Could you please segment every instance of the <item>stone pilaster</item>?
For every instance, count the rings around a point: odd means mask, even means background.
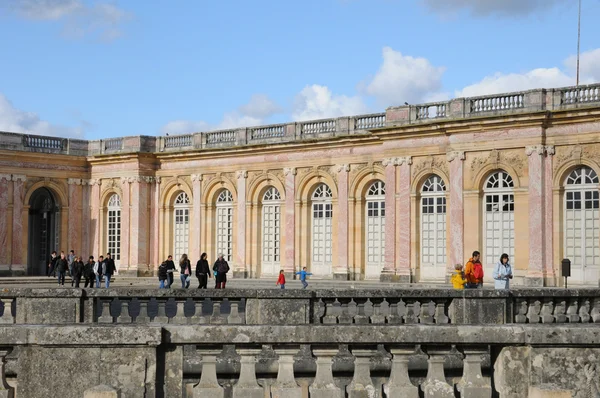
[[[348,190],[348,182],[350,167],[348,164],[337,165],[338,181],[338,208],[337,221],[337,257],[334,264],[334,279],[343,280],[348,280],[349,267],[348,266],[348,258],[349,250],[348,245],[349,239],[349,229]]]
[[[162,260],[160,257],[160,221],[160,191],[161,177],[154,177],[153,181],[154,183],[153,190],[152,195],[153,193],[152,204],[151,209],[153,218],[152,219],[153,227],[152,227],[150,239],[152,251],[152,263],[157,270],[158,265],[161,264]]]
[[[91,208],[90,223],[92,246],[92,252],[99,256],[102,254],[103,250],[100,246],[100,234],[102,233],[103,229],[100,224],[101,223],[100,206],[100,194],[102,181],[99,179],[90,180],[91,188],[90,198]]]
[[[310,396],[312,398],[324,398],[337,397],[341,396],[342,390],[338,387],[337,387],[333,378],[332,365],[333,357],[337,355],[338,351],[338,348],[316,348],[312,350],[316,358],[317,369],[315,379],[309,388]]]
[[[25,262],[27,246],[27,237],[25,233],[27,219],[24,210],[24,202],[25,189],[24,184],[26,180],[26,176],[22,175],[12,175],[13,187],[13,214],[12,237],[12,251],[11,270],[13,274],[25,274],[26,270],[26,266]]]
[[[5,376],[5,358],[11,351],[4,349],[0,349],[0,398],[14,398],[14,389],[9,386],[6,381]]]
[[[297,172],[295,168],[284,168],[285,184],[285,201],[284,220],[285,224],[284,228],[285,238],[284,255],[283,268],[287,277],[291,279],[295,270],[295,177]]]
[[[390,349],[390,353],[393,355],[391,372],[389,382],[384,385],[384,391],[387,397],[394,397],[417,398],[419,397],[418,387],[413,385],[410,380],[408,370],[409,357],[414,354],[414,347],[406,347],[404,348],[394,348]]]
[[[543,262],[546,286],[556,286],[558,281],[554,268],[553,254],[554,236],[553,232],[554,222],[554,214],[553,210],[554,206],[553,183],[553,157],[555,153],[555,146],[545,146],[546,155],[544,161],[544,213],[545,217],[544,222],[545,239],[544,260]]]
[[[490,384],[483,378],[481,370],[482,356],[487,351],[480,349],[473,349],[469,348],[464,350],[465,358],[463,362],[463,377],[457,385],[457,389],[461,394],[461,398],[488,398],[492,396],[492,389]]]
[[[5,250],[0,250],[0,272],[8,272],[10,268],[11,258],[11,252],[9,242],[9,236],[8,232],[11,227],[9,224],[9,183],[11,180],[11,175],[7,174],[0,174],[0,247],[5,248]]]
[[[91,243],[90,238],[91,200],[91,185],[92,181],[87,179],[82,179],[82,222],[81,245],[82,247],[81,252],[84,257],[83,262],[87,261],[87,256],[91,255],[98,252],[93,252]],[[96,256],[98,254],[94,254]]]
[[[196,261],[200,259],[201,249],[201,223],[202,225],[201,209],[202,182],[203,178],[202,174],[191,174],[192,184],[192,195],[193,193],[192,201],[192,231],[190,243],[190,257],[192,261]]]
[[[291,348],[275,348],[275,352],[279,355],[278,362],[279,366],[277,380],[271,387],[271,398],[302,398],[302,389],[296,382],[294,376],[294,356],[299,352],[299,348],[289,349]]]
[[[448,259],[446,276],[448,280],[453,271],[456,264],[462,264],[465,262],[464,253],[464,201],[463,194],[464,180],[463,168],[465,157],[465,153],[460,151],[456,151],[447,153],[447,160],[449,163],[450,183],[448,188],[450,189],[449,209],[450,217],[450,246],[448,252]]]
[[[236,220],[237,231],[235,245],[235,261],[233,273],[234,276],[243,278],[248,277],[250,271],[246,269],[246,186],[248,173],[244,170],[236,172],[237,182],[237,209]]]
[[[121,251],[120,260],[114,260],[118,271],[126,273],[129,269],[130,259],[130,234],[131,230],[130,225],[130,182],[129,178],[123,177],[121,179],[121,186],[123,194],[121,206],[121,236],[120,249]]]
[[[348,398],[365,398],[378,397],[380,395],[374,386],[370,374],[370,359],[376,352],[375,350],[365,349],[356,349],[351,351],[355,358],[354,375],[351,383],[347,387]]]
[[[224,398],[224,389],[218,384],[216,369],[216,361],[217,355],[221,355],[222,350],[198,350],[198,352],[201,356],[202,370],[200,381],[198,385],[194,386],[193,391],[193,398]]]
[[[237,383],[233,387],[233,398],[264,398],[264,388],[258,385],[256,377],[255,366],[257,360],[257,356],[262,351],[259,349],[237,349],[237,350],[241,357],[241,366],[240,375]]]
[[[131,193],[130,206],[131,210],[130,217],[130,252],[129,273],[133,275],[151,275],[152,271],[149,268],[149,232],[150,222],[148,201],[149,197],[148,188],[148,183],[151,177],[134,176],[130,178]]]
[[[69,178],[67,181],[68,183],[69,205],[68,224],[68,239],[67,250],[74,250],[76,255],[82,255],[81,235],[82,221],[81,215],[82,201],[82,179]]]
[[[396,256],[398,259],[396,274],[400,282],[407,283],[411,283],[411,266],[410,262],[411,256],[411,220],[410,185],[411,179],[410,175],[412,160],[410,156],[397,158],[399,178],[398,193],[396,199],[396,214],[398,214],[396,232]],[[386,219],[387,217],[387,208],[386,210]]]
[[[525,284],[529,286],[543,286],[544,278],[545,235],[547,231],[544,230],[545,225],[544,220],[544,173],[543,160],[545,149],[544,145],[527,146],[525,152],[528,157],[529,177],[529,185],[528,189],[529,201],[529,264],[525,280]]]
[[[398,163],[398,159],[393,158],[383,159],[382,163],[385,168],[385,256],[384,267],[380,279],[383,281],[390,281],[395,279],[396,271],[396,182],[396,167]]]

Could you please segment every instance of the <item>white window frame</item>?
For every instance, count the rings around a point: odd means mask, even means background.
[[[224,188],[219,194],[216,203],[216,232],[215,230],[217,255],[223,254],[225,260],[231,263],[233,259],[233,197],[230,191]]]
[[[189,252],[189,241],[190,219],[190,207],[191,209],[190,199],[186,192],[181,191],[177,196],[174,202],[173,209],[173,254],[175,259],[180,259],[183,253],[188,254]]]
[[[421,279],[426,280],[431,280],[444,281],[446,276],[447,250],[447,210],[446,187],[444,180],[436,174],[432,174],[426,179],[421,188],[419,204],[420,218],[420,253]]]
[[[493,280],[492,275],[494,266],[499,260],[501,254],[506,253],[512,260],[514,257],[514,239],[515,235],[514,220],[515,211],[514,194],[514,182],[510,174],[503,170],[499,170],[492,173],[486,180],[484,186],[483,209],[483,254],[484,278],[489,281]]]
[[[600,277],[600,226],[599,191],[600,187],[598,175],[593,169],[583,166],[575,169],[567,176],[564,186],[564,239],[563,244],[564,258],[571,259],[571,279],[573,284],[590,284],[596,286]]]
[[[328,184],[320,183],[313,192],[311,199],[311,271],[314,275],[332,277],[333,240],[332,235],[333,222],[333,209],[332,192]]]
[[[281,263],[281,206],[282,204],[280,192],[274,187],[269,187],[265,192],[262,199],[262,251],[261,274],[267,276],[273,276],[278,274]]]
[[[365,279],[379,279],[385,263],[385,182],[378,180],[372,183],[367,192],[365,199],[365,275]]]
[[[107,218],[106,222],[107,228],[107,252],[110,253],[112,258],[117,265],[120,264],[121,254],[121,225],[122,205],[120,196],[114,192],[108,200],[107,211]]]

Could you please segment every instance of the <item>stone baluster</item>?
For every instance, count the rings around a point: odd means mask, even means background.
[[[389,312],[387,316],[387,323],[390,324],[401,324],[402,322],[402,318],[399,314],[398,308],[399,306],[400,298],[396,298],[392,297],[390,298],[386,298],[387,303],[388,301],[389,307]]]
[[[222,350],[198,350],[198,354],[203,358],[201,360],[202,366],[200,382],[193,389],[193,398],[224,398],[224,389],[219,385],[216,370],[217,355],[221,354]]]
[[[553,298],[544,298],[543,300],[543,304],[540,313],[540,318],[543,324],[544,323],[554,323],[554,317],[553,313],[554,307],[554,303]]]
[[[353,316],[350,313],[350,309],[349,305],[352,299],[350,298],[337,298],[340,303],[341,307],[340,306],[340,311],[341,311],[338,317],[338,323],[341,324],[352,324],[353,320]]]
[[[366,298],[354,298],[353,300],[356,302],[357,306],[357,313],[354,317],[354,323],[357,324],[368,324],[369,322],[369,317],[365,315],[365,305],[368,299]]]
[[[183,325],[188,323],[188,321],[185,315],[184,309],[185,305],[185,301],[179,300],[177,300],[176,305],[176,312],[175,316],[171,319],[172,323],[177,324]]]
[[[567,304],[566,299],[557,298],[556,301],[554,309],[554,318],[556,323],[566,323],[567,318],[566,313]]]
[[[447,315],[447,301],[444,299],[436,299],[435,302],[434,319],[436,324],[445,324],[449,323],[449,318]]]
[[[0,324],[14,324],[15,322],[15,318],[12,313],[12,304],[14,299],[10,298],[2,298],[4,299],[0,299],[0,301],[2,304],[3,308],[3,312],[1,317],[0,318]]]
[[[540,319],[541,303],[539,299],[533,299],[529,304],[527,315],[527,320],[528,318],[529,323],[539,323]]]
[[[370,318],[372,324],[385,324],[386,320],[386,318],[384,314],[383,316],[381,309],[381,305],[384,299],[382,298],[370,298],[371,303],[372,301],[373,307],[373,313]]]
[[[98,323],[113,323],[113,318],[110,313],[111,311],[111,300],[104,300],[100,303],[102,303],[102,313],[100,317],[98,317]]]
[[[487,352],[485,350],[473,348],[467,348],[463,350],[465,357],[463,361],[463,377],[457,385],[457,389],[461,394],[461,398],[488,398],[492,396],[492,389],[490,384],[483,378],[481,368],[482,359],[481,356]]]
[[[213,299],[213,312],[210,318],[210,324],[226,324],[227,320],[222,316],[221,311],[221,302],[222,301]]]
[[[6,381],[5,376],[5,357],[13,350],[9,349],[4,349],[0,348],[0,398],[14,398],[14,389],[9,386]]]
[[[207,319],[203,315],[203,304],[204,300],[200,301],[195,301],[194,303],[195,307],[195,311],[193,316],[191,318],[191,324],[195,325],[200,324],[205,324],[207,323]]]
[[[431,312],[430,307],[431,301],[423,301],[425,302],[421,302],[419,320],[420,323],[425,324],[431,324],[434,322],[434,318],[432,313]]]
[[[593,301],[593,306],[592,310],[590,314],[592,319],[594,323],[599,323],[600,321],[600,299],[598,298],[594,298]]]
[[[392,365],[389,382],[384,385],[384,391],[387,397],[419,398],[419,393],[418,388],[411,383],[409,376],[408,369],[409,357],[414,354],[414,347],[398,347],[390,349],[390,352],[393,356],[392,361]]]
[[[577,323],[580,321],[580,317],[578,313],[578,306],[579,302],[577,298],[573,298],[568,300],[568,306],[566,312],[566,319],[567,317],[569,323]]]
[[[242,299],[233,299],[229,298],[228,300],[230,304],[230,313],[228,317],[227,318],[227,323],[230,324],[242,324],[242,318],[239,313],[239,304],[241,300]]]
[[[294,376],[294,356],[299,352],[299,348],[279,348],[275,347],[275,353],[279,356],[278,361],[279,366],[277,380],[271,387],[271,398],[302,398],[302,389],[296,382]]]
[[[157,311],[156,316],[152,319],[152,323],[163,324],[164,324],[168,323],[169,319],[166,314],[166,301],[164,300],[157,300]]]
[[[426,397],[447,398],[455,398],[453,387],[446,382],[444,371],[444,358],[445,352],[434,350],[432,351],[428,350],[429,357],[428,362],[428,370],[426,380],[421,384],[421,388]]]
[[[236,349],[241,357],[241,368],[238,382],[233,387],[233,398],[264,398],[264,388],[258,385],[256,377],[255,366],[257,360],[256,356],[260,354],[261,350],[259,349]]]
[[[518,298],[516,299],[515,308],[515,323],[527,323],[527,319],[528,305],[527,299],[523,298]]]
[[[371,358],[376,352],[376,350],[366,349],[355,349],[351,351],[355,358],[354,375],[350,385],[347,386],[348,398],[378,398],[380,395],[373,384],[370,374],[370,362]]]
[[[310,396],[312,398],[323,398],[340,397],[342,392],[340,388],[336,386],[333,376],[332,367],[332,361],[338,352],[338,348],[313,348],[313,353],[316,357],[316,361],[317,369],[315,379],[309,388]]]
[[[145,324],[150,322],[150,318],[148,314],[148,303],[149,302],[144,299],[140,301],[140,308],[139,315],[135,318],[135,323],[140,324]]]
[[[415,309],[416,305],[418,302],[413,299],[403,299],[405,303],[405,307],[404,322],[406,324],[414,324],[419,323],[419,317],[418,317]]]
[[[121,310],[119,315],[117,318],[117,323],[122,323],[127,324],[132,322],[132,318],[129,313],[129,301],[127,300],[119,300],[121,304]]]
[[[321,320],[322,325],[323,324],[337,324],[337,316],[334,311],[335,311],[334,306],[336,299],[334,298],[322,298],[323,303],[324,301],[325,306],[325,310],[324,315]]]
[[[585,299],[581,299],[581,302],[579,310],[579,316],[581,320],[582,323],[586,323],[590,322],[591,317],[590,316],[590,300],[587,298],[583,298]]]

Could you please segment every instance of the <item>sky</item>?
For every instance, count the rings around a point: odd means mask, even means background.
[[[263,0],[0,0],[0,131],[89,139],[137,135],[169,135],[380,112],[390,106],[447,100],[451,98],[575,85],[575,57],[577,49],[577,0],[305,0],[301,1]],[[582,0],[581,59],[581,83],[600,83],[600,0]]]

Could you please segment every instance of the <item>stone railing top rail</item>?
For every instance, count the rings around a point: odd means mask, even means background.
[[[595,84],[546,89],[538,89],[507,93],[454,99],[432,103],[408,105],[387,108],[385,112],[372,114],[297,122],[293,123],[256,126],[245,128],[234,128],[229,130],[188,133],[175,136],[131,136],[89,141],[4,132],[0,132],[0,149],[55,153],[82,156],[142,152],[184,151],[261,144],[270,144],[310,140],[365,133],[380,128],[453,120],[528,112],[565,110],[581,107],[600,107],[600,82]]]

